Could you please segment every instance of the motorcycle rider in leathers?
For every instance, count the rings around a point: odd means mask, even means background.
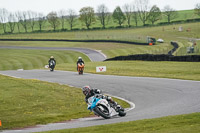
[[[56,61],[53,56],[51,56],[48,62],[49,64],[49,68],[50,66],[50,62],[53,61],[55,62],[55,66],[56,65]]]
[[[96,94],[102,94],[100,90],[98,89],[91,89],[90,86],[84,86],[82,89],[83,94],[85,95],[85,99],[86,103],[88,103],[88,99]],[[118,113],[119,110],[123,110],[124,112],[124,110],[121,106],[116,103],[118,102],[116,102],[109,96],[102,95],[102,97],[100,98],[106,99],[112,108],[113,107]]]
[[[77,72],[78,70],[78,65],[79,63],[84,64],[84,62],[82,58],[83,57],[78,57],[77,66]]]

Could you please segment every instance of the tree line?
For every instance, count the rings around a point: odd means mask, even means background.
[[[138,26],[138,22],[141,21],[144,27],[148,21],[153,25],[158,21],[162,19],[162,16],[166,16],[169,23],[178,16],[177,11],[168,5],[166,5],[162,11],[157,5],[149,6],[149,0],[136,0],[131,4],[125,4],[121,7],[117,6],[111,14],[108,9],[107,5],[102,4],[98,6],[96,12],[95,12],[93,7],[84,7],[79,10],[79,15],[72,9],[64,10],[64,9],[57,12],[53,11],[49,13],[45,16],[43,13],[39,13],[31,11],[14,12],[14,13],[8,11],[4,8],[0,9],[0,28],[2,28],[4,33],[13,33],[16,28],[20,34],[20,25],[22,26],[25,32],[28,32],[28,28],[32,28],[31,29],[33,33],[35,26],[39,27],[39,31],[41,32],[45,24],[45,23],[49,23],[54,31],[60,26],[62,30],[66,29],[65,26],[66,21],[70,27],[71,31],[75,25],[76,21],[81,21],[88,30],[96,21],[99,21],[103,29],[107,26],[111,19],[121,27],[125,22],[130,28],[133,21],[135,26]],[[200,15],[200,3],[197,3],[194,8],[195,14]]]

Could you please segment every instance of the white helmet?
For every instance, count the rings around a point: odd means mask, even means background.
[[[78,57],[78,59],[82,59],[82,57]]]

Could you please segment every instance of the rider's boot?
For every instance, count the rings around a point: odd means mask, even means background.
[[[106,98],[108,102],[109,101],[113,107],[114,107],[117,112],[121,111],[125,111],[124,110],[117,102],[113,101],[111,97],[107,96]]]
[[[117,105],[118,112],[119,111],[124,111],[124,107],[123,109],[120,105]]]

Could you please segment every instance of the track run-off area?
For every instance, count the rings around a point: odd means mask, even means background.
[[[132,121],[144,119],[154,118],[172,115],[187,114],[187,113],[200,112],[200,81],[183,80],[162,78],[133,77],[125,76],[102,75],[96,74],[85,73],[79,76],[77,72],[63,71],[55,70],[53,73],[48,70],[24,70],[22,71],[12,70],[7,71],[0,71],[0,74],[14,77],[18,78],[29,79],[38,79],[38,80],[51,82],[63,84],[80,88],[85,85],[89,85],[95,88],[101,89],[104,93],[119,97],[124,99],[132,103],[132,109],[130,109],[125,117],[117,117],[110,119],[104,119],[100,117],[86,118],[82,118],[64,122],[59,123],[55,123],[44,125],[38,125],[34,127],[22,129],[14,130],[5,130],[1,133],[21,133],[36,132],[54,130],[72,128],[84,127],[114,123]]]

